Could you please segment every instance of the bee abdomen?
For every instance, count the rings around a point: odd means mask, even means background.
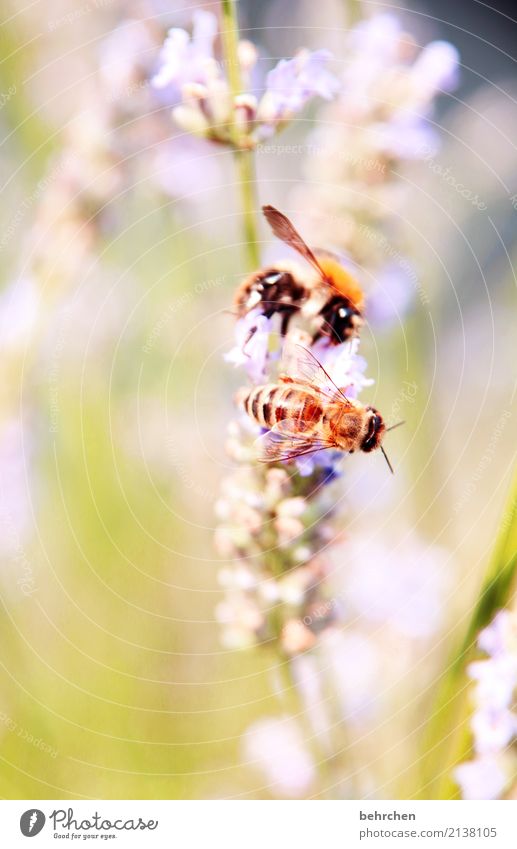
[[[263,386],[255,387],[251,391],[246,389],[241,390],[237,393],[236,400],[237,404],[257,423],[262,427],[271,428],[275,421],[273,399],[276,394],[281,388],[273,384]]]

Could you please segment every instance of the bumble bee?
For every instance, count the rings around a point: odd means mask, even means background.
[[[363,323],[364,296],[358,283],[333,254],[322,250],[311,250],[286,216],[271,206],[263,206],[263,212],[274,235],[299,253],[316,272],[316,276],[307,274],[294,265],[281,264],[256,272],[242,282],[235,295],[235,305],[238,316],[243,317],[253,309],[260,308],[262,314],[269,318],[276,314],[282,315],[280,334],[285,337],[293,316],[300,312],[312,320],[314,327],[311,337],[312,343],[321,338],[327,338],[330,344],[339,344],[358,334]]]

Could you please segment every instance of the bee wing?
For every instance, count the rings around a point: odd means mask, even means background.
[[[314,253],[309,247],[287,217],[273,206],[268,205],[262,207],[263,213],[270,226],[272,231],[275,236],[298,252],[302,256],[317,270],[322,279],[325,279],[325,275]]]
[[[322,438],[321,434],[314,434],[303,432],[296,423],[287,418],[276,423],[271,430],[259,437],[254,444],[258,447],[259,462],[268,462],[289,461],[299,456],[330,448],[336,447],[334,441]]]
[[[284,347],[283,366],[286,374],[296,382],[305,383],[322,394],[331,401],[350,404],[349,400],[344,393],[335,383],[316,357],[310,350],[299,344],[286,340]]]

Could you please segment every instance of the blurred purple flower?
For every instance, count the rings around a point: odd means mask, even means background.
[[[494,658],[471,663],[468,668],[468,672],[471,678],[476,681],[475,696],[476,703],[482,708],[499,709],[504,709],[510,705],[517,682],[516,658],[500,654]]]
[[[455,768],[453,775],[461,789],[463,798],[467,800],[492,800],[500,797],[507,783],[507,777],[505,771],[497,758],[486,756],[462,764]]]
[[[300,729],[294,719],[288,716],[280,718],[271,718],[258,721],[247,730],[244,736],[244,756],[246,761],[262,770],[268,782],[271,793],[296,799],[307,794],[315,778],[315,766],[305,746]]]
[[[333,55],[327,50],[317,50],[312,52],[302,49],[296,56],[289,60],[281,60],[273,70],[269,72],[264,97],[259,107],[259,118],[268,122],[286,119],[302,109],[312,97],[319,96],[330,101],[339,88],[339,81],[326,67]]]
[[[505,748],[517,733],[517,716],[509,710],[484,709],[476,712],[472,718],[471,727],[474,735],[476,752],[481,755],[496,754]]]
[[[418,285],[418,279],[414,270],[406,258],[400,257],[400,262],[386,263],[375,276],[375,281],[368,293],[366,315],[369,322],[376,327],[389,327],[399,323],[410,307],[414,292]]]
[[[198,9],[193,15],[193,27],[192,36],[186,31],[180,28],[171,28],[159,56],[160,67],[150,82],[155,88],[160,89],[170,86],[176,91],[179,100],[181,96],[181,89],[185,84],[192,83],[207,85],[210,78],[218,74],[218,67],[214,55],[213,47],[218,28],[217,17],[212,13]]]
[[[218,29],[217,16],[205,11],[197,11],[193,17],[193,31],[191,37],[185,29],[171,28],[160,55],[160,67],[150,83],[159,92],[166,92],[168,102],[175,104],[173,115],[178,125],[189,132],[227,144],[236,144],[245,148],[252,148],[263,138],[270,136],[280,124],[290,119],[315,95],[330,99],[340,84],[325,67],[331,55],[325,50],[315,51],[301,50],[292,60],[283,60],[268,74],[266,91],[260,100],[251,92],[252,78],[258,55],[255,47],[250,41],[240,40],[238,47],[238,57],[244,90],[234,98],[223,66],[214,53],[214,44]],[[237,140],[231,127],[238,129]]]
[[[445,586],[444,550],[434,547],[426,547],[416,536],[395,546],[390,546],[388,541],[376,542],[368,538],[352,537],[347,540],[343,554],[345,558],[342,569],[343,587],[343,597],[360,615],[373,622],[386,624],[410,638],[426,638],[435,633],[441,621],[443,608],[442,599]]]
[[[480,632],[478,643],[479,648],[492,657],[504,655],[513,649],[517,653],[517,619],[508,610],[500,610],[489,625]]]
[[[28,482],[31,476],[31,464],[32,444],[27,429],[21,419],[13,416],[3,422],[0,431],[0,521],[2,528],[0,539],[0,551],[12,553],[22,544],[31,522],[31,499]]]
[[[478,646],[489,654],[489,658],[469,664],[468,674],[476,682],[473,694],[475,709],[471,719],[474,748],[479,757],[458,767],[453,773],[462,790],[463,799],[490,799],[499,797],[504,790],[508,779],[504,766],[509,756],[507,752],[509,746],[517,737],[517,714],[513,711],[517,682],[517,615],[507,610],[497,613],[491,624],[479,633]]]
[[[348,628],[342,631],[332,627],[322,635],[321,644],[322,655],[328,665],[341,706],[348,720],[356,722],[371,716],[374,711],[379,688],[380,658],[374,642],[359,631]]]
[[[444,41],[434,41],[427,45],[420,53],[413,65],[412,72],[418,83],[426,93],[428,100],[440,91],[451,91],[458,85],[459,77],[459,52],[451,43]]]

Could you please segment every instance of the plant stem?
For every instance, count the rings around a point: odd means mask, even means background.
[[[230,129],[230,135],[233,142],[243,215],[243,229],[247,255],[247,264],[251,270],[256,269],[260,263],[256,214],[258,207],[256,182],[253,156],[253,152],[242,145],[241,133],[233,111]],[[228,77],[233,103],[242,92],[242,84],[238,51],[239,33],[236,9],[236,0],[221,0],[223,25],[221,34]]]
[[[352,26],[359,22],[363,18],[361,0],[346,0],[346,6],[348,22]]]
[[[292,713],[302,729],[304,743],[311,754],[319,780],[318,794],[324,797],[327,786],[331,783],[328,772],[328,754],[323,750],[305,704],[303,696],[299,690],[291,660],[279,650],[276,650],[276,670],[278,674],[281,689],[278,695],[283,708]]]
[[[514,589],[517,573],[517,474],[516,470],[489,566],[476,604],[464,637],[451,659],[439,688],[432,715],[426,730],[423,762],[421,795],[425,798],[449,798],[455,794],[450,773],[453,767],[466,756],[470,746],[465,725],[468,708],[466,693],[465,669],[471,658],[477,636],[481,630],[489,624],[498,610],[508,604]],[[438,769],[443,775],[435,775]]]
[[[258,205],[256,194],[256,184],[253,152],[248,150],[236,150],[234,154],[238,172],[243,213],[243,228],[247,251],[248,263],[251,270],[257,269],[260,264],[256,216],[256,212]]]

